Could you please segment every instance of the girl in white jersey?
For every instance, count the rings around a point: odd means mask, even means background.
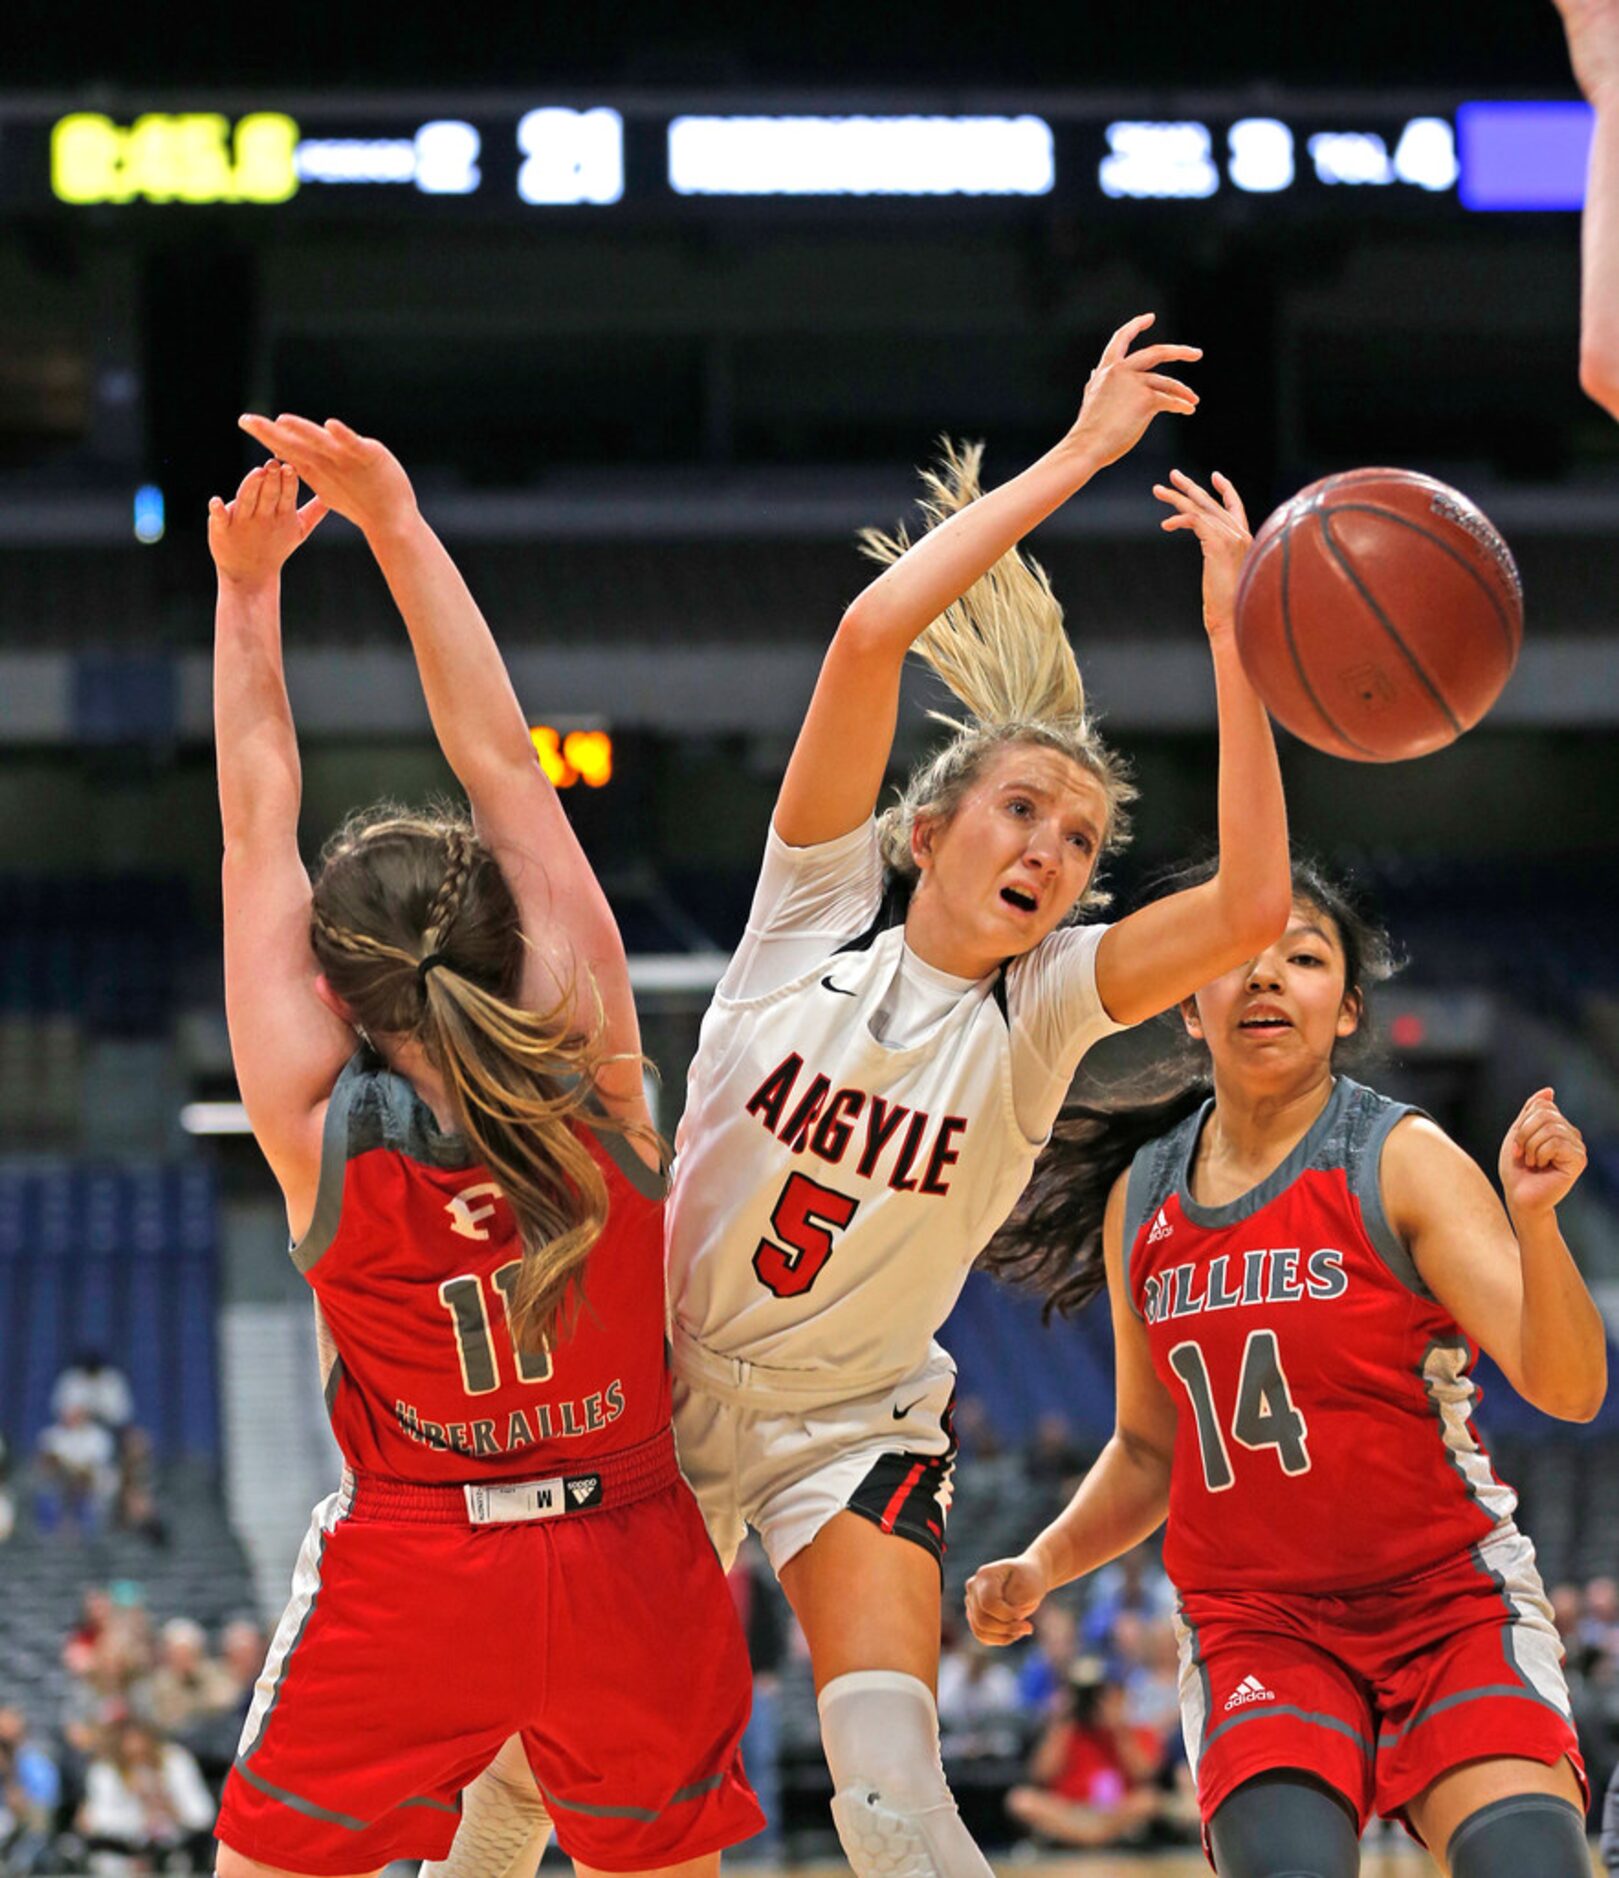
[[[987,1878],[989,1867],[961,1824],[940,1767],[936,1707],[943,1525],[949,1497],[953,1364],[932,1340],[980,1253],[1019,1195],[1081,1057],[1098,1037],[1157,1013],[1276,938],[1291,909],[1284,804],[1269,723],[1236,658],[1230,609],[1248,532],[1239,499],[1223,477],[1219,501],[1179,474],[1155,492],[1204,546],[1204,607],[1219,700],[1221,871],[1205,885],[1107,926],[1069,924],[1095,894],[1097,860],[1121,839],[1126,782],[1086,716],[1083,686],[1045,577],[1015,553],[1019,539],[1137,442],[1158,411],[1192,413],[1196,395],[1160,368],[1201,355],[1184,345],[1128,349],[1153,318],[1144,314],[1114,334],[1088,384],[1079,419],[1056,447],[1003,487],[978,495],[976,451],[952,457],[931,481],[930,530],[916,544],[870,539],[887,568],[848,608],[828,653],[781,790],[748,929],[705,1018],[679,1135],[669,1245],[679,1455],[725,1562],[756,1526],[809,1641],[840,1839],[859,1876]],[[902,665],[915,648],[972,713],[880,822],[875,813],[895,733]],[[434,1874],[487,1878],[467,1842]],[[479,1806],[513,1805],[511,1784]]]

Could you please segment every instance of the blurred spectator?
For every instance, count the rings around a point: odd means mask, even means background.
[[[60,1422],[71,1408],[81,1408],[92,1422],[98,1422],[113,1436],[126,1424],[136,1410],[123,1369],[116,1369],[99,1350],[81,1350],[51,1387],[51,1413]]]
[[[118,1440],[118,1482],[114,1518],[118,1529],[138,1534],[159,1547],[168,1543],[167,1527],[157,1507],[154,1489],[151,1438],[145,1430],[131,1424],[123,1429]]]
[[[267,1654],[267,1640],[256,1620],[237,1618],[226,1624],[221,1636],[220,1662],[232,1680],[236,1692],[235,1705],[238,1716],[244,1718]]]
[[[146,1680],[154,1663],[150,1619],[142,1601],[139,1587],[123,1580],[109,1592],[107,1614],[64,1699],[59,1730],[65,1744],[82,1763],[97,1753],[106,1730],[143,1711],[146,1698]]]
[[[82,1410],[87,1417],[115,1435],[130,1422],[134,1410],[127,1378],[100,1352],[92,1349],[80,1352],[59,1375],[53,1387],[51,1405],[53,1416],[61,1421],[71,1409]]]
[[[39,1476],[36,1500],[36,1517],[41,1531],[51,1532],[68,1516],[87,1534],[98,1530],[117,1490],[114,1437],[79,1404],[69,1402],[40,1434],[37,1452]]]
[[[1070,1425],[1065,1416],[1054,1411],[1040,1415],[1026,1462],[1028,1476],[1039,1483],[1065,1489],[1084,1469],[1086,1458],[1075,1439]]]
[[[1163,1809],[1164,1796],[1155,1784],[1162,1760],[1159,1743],[1151,1731],[1133,1726],[1126,1719],[1124,1689],[1108,1679],[1098,1658],[1080,1658],[1069,1672],[1066,1710],[1053,1721],[1031,1756],[1028,1784],[1011,1789],[1005,1804],[1013,1819],[1045,1840],[1078,1848],[1131,1845],[1142,1843]]]
[[[954,1413],[953,1428],[962,1460],[968,1464],[999,1460],[1005,1452],[1004,1444],[993,1424],[986,1405],[980,1396],[971,1395],[959,1399]]]
[[[1577,1629],[1580,1640],[1585,1646],[1610,1658],[1619,1658],[1619,1582],[1610,1576],[1600,1576],[1589,1581],[1584,1588],[1582,1613]]]
[[[183,1617],[169,1620],[160,1631],[157,1663],[147,1683],[143,1707],[147,1717],[162,1734],[184,1738],[194,1723],[234,1711],[237,1695],[236,1682],[224,1665],[209,1659],[206,1652],[206,1635],[200,1624]]]
[[[949,1645],[941,1654],[936,1700],[946,1756],[1010,1758],[1019,1754],[1024,1744],[1017,1674],[1003,1653],[967,1637]]]
[[[56,1763],[47,1750],[31,1738],[26,1717],[15,1707],[0,1708],[0,1870],[16,1874],[43,1872],[53,1865],[52,1846],[56,1816],[61,1800],[62,1782]]]
[[[1173,1622],[1166,1618],[1144,1619],[1131,1612],[1120,1616],[1114,1644],[1123,1667],[1127,1720],[1153,1733],[1166,1752],[1180,1729],[1179,1654]]]
[[[787,1655],[787,1610],[761,1548],[750,1533],[743,1544],[728,1575],[729,1588],[746,1641],[753,1674],[753,1705],[742,1745],[743,1760],[766,1819],[766,1829],[733,1850],[733,1856],[771,1862],[779,1862],[782,1852],[782,1807],[780,1773],[780,1674]]]
[[[1068,1673],[1078,1653],[1078,1624],[1071,1608],[1057,1599],[1046,1599],[1033,1616],[1033,1647],[1027,1651],[1018,1667],[1018,1694],[1025,1711],[1044,1720],[1050,1717],[1060,1697],[1065,1698]]]
[[[81,1595],[81,1620],[65,1641],[62,1652],[63,1666],[73,1675],[83,1675],[91,1663],[101,1636],[114,1612],[114,1605],[110,1591],[101,1586],[87,1586]]]
[[[90,1870],[109,1877],[152,1869],[157,1858],[183,1851],[191,1860],[180,1869],[209,1870],[212,1864],[211,1830],[217,1809],[193,1757],[181,1745],[163,1743],[153,1729],[138,1721],[127,1721],[108,1730],[102,1750],[89,1766],[77,1827],[91,1848]],[[177,1869],[170,1859],[161,1868]]]
[[[1090,1580],[1090,1596],[1082,1626],[1082,1639],[1087,1650],[1106,1652],[1120,1612],[1128,1611],[1149,1619],[1167,1617],[1174,1609],[1174,1593],[1151,1542],[1142,1543],[1096,1573]]]
[[[11,1536],[15,1527],[15,1507],[10,1488],[10,1450],[4,1434],[0,1432],[0,1544],[4,1544]]]

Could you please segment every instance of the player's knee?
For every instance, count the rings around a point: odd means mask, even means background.
[[[1321,1783],[1288,1769],[1260,1776],[1239,1787],[1217,1808],[1209,1825],[1209,1840],[1219,1878],[1354,1878],[1360,1865],[1358,1825],[1346,1802]]]
[[[931,1691],[919,1679],[896,1672],[856,1672],[834,1679],[821,1692],[819,1703],[823,1743],[836,1790],[831,1811],[845,1852],[857,1878],[990,1878],[989,1867],[962,1824],[944,1777],[940,1756],[937,1711]]]
[[[1555,1795],[1534,1793],[1511,1796],[1487,1804],[1464,1819],[1450,1838],[1445,1857],[1453,1878],[1518,1878],[1531,1871],[1538,1878],[1588,1878],[1590,1863],[1582,1814],[1572,1803]]]

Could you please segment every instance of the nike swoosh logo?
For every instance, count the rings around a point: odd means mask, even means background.
[[[838,994],[853,997],[858,994],[853,990],[841,987],[833,983],[829,976],[824,976],[820,982],[824,988]]]
[[[892,1415],[895,1420],[902,1420],[922,1402],[925,1398],[915,1398],[912,1403],[903,1406],[897,1405],[892,1409]]]

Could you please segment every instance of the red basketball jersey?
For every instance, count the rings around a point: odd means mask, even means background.
[[[312,1286],[335,1352],[325,1392],[338,1444],[351,1468],[429,1484],[522,1478],[587,1462],[646,1441],[669,1425],[670,1400],[666,1357],[661,1179],[617,1135],[579,1130],[608,1183],[609,1219],[586,1264],[585,1303],[560,1347],[537,1355],[517,1351],[506,1318],[522,1255],[513,1215],[500,1190],[460,1137],[445,1135],[409,1083],[370,1056],[356,1056],[340,1077],[327,1110],[316,1214],[292,1255]]]
[[[1377,1180],[1381,1152],[1391,1128],[1411,1110],[1340,1077],[1323,1112],[1283,1164],[1257,1188],[1223,1207],[1201,1206],[1189,1194],[1188,1170],[1209,1105],[1139,1152],[1129,1174],[1124,1242],[1127,1296],[1146,1324],[1154,1367],[1179,1407],[1164,1555],[1167,1573],[1182,1591],[1248,1590],[1345,1592],[1401,1578],[1454,1558],[1511,1521],[1517,1498],[1499,1479],[1470,1422],[1480,1394],[1467,1372],[1477,1351],[1427,1288],[1384,1213]]]

